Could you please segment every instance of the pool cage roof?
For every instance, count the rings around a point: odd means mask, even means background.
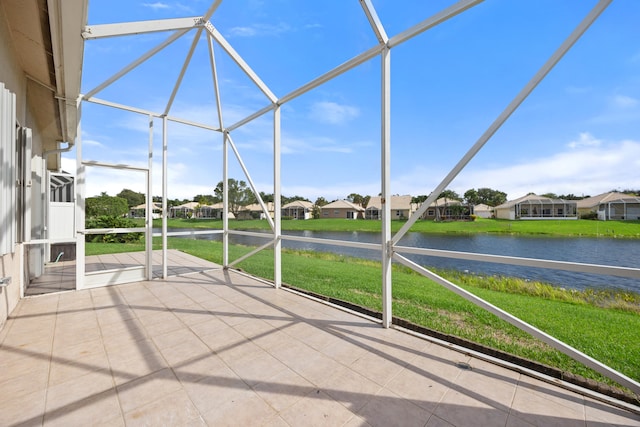
[[[612,1],[602,0],[587,14],[468,150],[434,188],[425,189],[429,195],[397,233],[392,234],[390,202],[393,191],[390,180],[391,134],[391,50],[478,5],[482,0],[460,0],[416,24],[391,35],[381,21],[371,0],[360,0],[359,5],[377,42],[334,68],[283,95],[277,95],[251,66],[251,60],[240,55],[215,25],[216,12],[223,0],[215,0],[201,16],[159,20],[88,25],[82,35],[86,42],[103,38],[118,37],[126,44],[127,36],[151,34],[170,34],[153,48],[133,60],[117,72],[81,95],[81,102],[96,104],[147,117],[149,124],[149,165],[124,165],[83,158],[82,141],[77,142],[77,206],[76,225],[81,234],[101,233],[105,230],[84,230],[84,216],[86,169],[92,167],[127,170],[144,173],[147,185],[146,227],[134,230],[147,232],[147,264],[143,278],[150,279],[152,228],[151,219],[154,122],[159,120],[162,130],[162,209],[163,277],[167,277],[167,236],[171,235],[167,228],[168,169],[171,137],[166,124],[173,122],[211,132],[219,136],[221,143],[222,182],[227,183],[229,178],[229,152],[233,155],[264,212],[272,231],[268,235],[230,230],[228,222],[228,209],[223,210],[223,267],[231,267],[265,248],[274,248],[274,284],[277,289],[282,285],[281,248],[283,240],[302,240],[360,247],[381,253],[382,299],[383,304],[382,327],[390,327],[392,323],[392,261],[400,263],[436,282],[606,376],[640,394],[640,384],[594,359],[470,293],[426,268],[411,261],[406,255],[415,254],[602,274],[640,278],[640,269],[469,253],[441,251],[421,248],[400,246],[399,241],[532,92]],[[380,109],[379,150],[381,209],[381,240],[379,244],[328,241],[283,235],[281,231],[281,205],[282,139],[281,118],[282,108],[302,95],[325,84],[366,62],[379,60],[380,82],[370,90],[378,92]],[[179,40],[185,42],[186,56],[176,80],[165,83],[171,88],[170,94],[158,110],[154,111],[114,99],[102,99],[101,95],[112,85]],[[206,43],[209,67],[217,113],[214,124],[204,123],[193,117],[181,117],[174,113],[174,103],[200,42]],[[271,154],[273,185],[274,215],[273,220],[252,177],[251,170],[243,160],[243,149],[235,140],[235,133],[259,118],[269,117],[272,124]],[[263,106],[234,120],[223,120],[223,112],[227,106],[221,101],[220,88],[225,84],[220,74],[214,47],[222,49],[261,94]],[[266,243],[238,259],[229,260],[228,235],[233,234],[254,234],[265,239]],[[78,239],[77,288],[84,288],[84,239]],[[229,206],[228,187],[224,186],[223,204]]]

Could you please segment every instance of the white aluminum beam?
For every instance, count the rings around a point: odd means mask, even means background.
[[[274,239],[274,235],[272,233],[254,232],[242,230],[230,230],[229,233],[231,235],[238,235],[254,237],[259,238],[264,238],[272,240]]]
[[[389,39],[371,1],[372,0],[360,0],[360,3],[369,22],[380,44],[386,44]]]
[[[110,37],[140,34],[155,32],[183,30],[189,30],[193,28],[201,28],[205,25],[201,17],[190,17],[186,18],[180,18],[157,20],[140,21],[120,23],[94,25],[86,26],[82,32],[82,36],[85,40],[89,40]]]
[[[218,234],[222,234],[222,230],[199,230],[195,231],[175,231],[167,232],[167,237],[178,236],[192,236],[201,235]],[[158,237],[162,236],[162,232],[156,233],[152,233],[154,237]]]
[[[202,32],[202,28],[199,28],[196,32],[190,48],[187,55],[173,89],[166,106],[164,113],[164,115],[168,115],[170,111],[172,105],[183,80],[184,76],[189,65],[194,52],[200,39]]]
[[[277,105],[275,104],[270,104],[260,110],[259,110],[247,117],[227,128],[228,131],[232,131],[242,126],[247,123],[248,123],[261,116],[275,109]]]
[[[161,118],[165,116],[161,113],[129,106],[93,97],[84,100],[84,101],[127,111],[154,117],[155,118]],[[166,115],[167,120],[192,126],[208,130],[219,132],[222,130],[218,127],[215,127],[210,125],[192,121],[174,116]]]
[[[465,290],[438,275],[398,254],[394,253],[394,259],[397,261],[448,289],[467,300],[504,320],[521,330],[526,332],[544,342],[559,351],[582,363],[586,366],[596,371],[626,387],[634,391],[635,393],[640,394],[640,384],[632,379],[574,348],[503,310]]]
[[[85,258],[86,246],[85,237],[80,232],[85,226],[86,212],[85,214],[86,201],[85,197],[86,189],[86,167],[82,161],[82,153],[83,149],[82,144],[81,121],[79,121],[77,126],[76,143],[76,170],[75,193],[76,200],[75,207],[76,252],[76,290],[84,289],[85,267]],[[81,104],[79,108],[79,114],[81,111]]]
[[[380,53],[382,48],[379,44],[373,47],[347,61],[335,68],[284,96],[278,100],[278,104],[282,105],[334,78],[371,59]]]
[[[85,94],[83,98],[86,99],[91,98],[96,94],[116,81],[144,62],[169,45],[185,34],[186,34],[188,30],[182,30],[173,34],[163,42],[147,52],[137,59],[126,66],[118,72],[95,88]]]
[[[222,237],[223,249],[222,264],[224,269],[228,267],[229,253],[228,247],[229,241],[228,206],[229,208],[228,189],[228,139],[229,135],[228,132],[224,132],[223,137],[223,148],[222,152],[223,168],[222,166],[223,174],[223,212],[222,216],[223,226],[223,233]]]
[[[338,240],[321,238],[317,238],[282,234],[281,236],[281,240],[295,241],[318,244],[339,246],[344,247],[349,247],[379,251],[381,250],[381,245],[374,243],[368,243],[353,241]]]
[[[429,29],[434,27],[480,3],[485,0],[462,0],[414,26],[390,38],[387,45],[391,48],[404,42]]]
[[[268,247],[272,247],[273,246],[273,242],[268,242],[256,248],[236,259],[228,265],[231,267],[241,262]]]
[[[152,260],[153,244],[153,190],[152,186],[153,148],[154,120],[154,116],[150,115],[148,116],[149,124],[149,134],[148,157],[148,171],[146,175],[146,201],[145,224],[146,228],[145,239],[145,250],[146,254],[145,261],[145,274],[146,280],[152,280],[153,272]]]
[[[115,169],[148,172],[148,167],[137,167],[124,164],[116,164],[104,162],[95,161],[91,160],[83,161],[82,160],[82,164],[86,166],[92,166],[110,168]]]
[[[614,266],[584,263],[538,259],[531,258],[484,254],[465,252],[402,246],[396,246],[393,248],[396,253],[408,253],[427,256],[442,257],[452,259],[457,259],[513,265],[542,268],[593,274],[606,275],[636,279],[640,279],[640,268]]]
[[[272,231],[274,230],[274,220],[270,217],[268,209],[260,196],[259,192],[256,187],[250,175],[249,171],[244,163],[236,146],[232,139],[230,134],[227,134],[228,140],[233,151],[248,181],[252,191],[265,215]]]
[[[390,129],[391,121],[390,115],[391,81],[391,51],[386,45],[381,55],[381,159],[381,191],[382,223],[381,236],[382,290],[382,325],[385,329],[392,325],[392,257],[391,204],[391,179],[390,175],[391,135]]]
[[[216,28],[208,21],[204,27],[208,30],[210,34],[227,53],[231,58],[266,96],[273,103],[277,102],[277,98],[273,93],[244,60],[233,48]]]
[[[277,290],[282,286],[282,243],[281,238],[282,234],[281,221],[281,108],[279,105],[274,109],[273,118],[273,181],[274,189],[273,193],[274,197],[274,272],[274,284]]]
[[[168,178],[167,174],[168,170],[168,147],[167,124],[167,120],[166,116],[162,118],[162,239],[161,237],[162,245],[162,278],[165,279],[168,277],[168,248],[167,239],[168,217],[168,206],[167,202],[168,194]]]
[[[613,0],[600,0],[560,46],[531,79],[470,149],[435,189],[431,193],[418,209],[401,228],[393,238],[393,244],[397,243],[436,199],[494,134],[537,86],[604,10]]]
[[[221,102],[221,98],[217,73],[217,68],[215,59],[215,55],[213,43],[213,39],[209,33],[207,33],[207,40],[211,70],[214,90],[214,94],[216,103],[218,119],[219,128],[222,129],[224,128]]]

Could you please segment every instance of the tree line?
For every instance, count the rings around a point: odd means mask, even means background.
[[[128,189],[124,189],[113,198],[103,192],[100,196],[86,198],[86,217],[95,217],[103,215],[114,216],[125,216],[131,208],[145,203],[145,194]],[[506,192],[484,187],[476,189],[469,189],[461,197],[457,192],[448,189],[439,194],[438,199],[445,198],[452,201],[458,201],[474,205],[484,204],[490,206],[497,206],[508,201]],[[245,181],[231,178],[228,181],[228,191],[229,209],[235,216],[245,206],[257,203],[258,199]],[[168,207],[178,206],[189,202],[194,202],[204,205],[211,205],[222,202],[223,194],[223,184],[221,180],[213,190],[213,194],[208,195],[202,194],[197,195],[191,199],[171,199],[167,200]],[[300,200],[309,202],[313,204],[315,213],[319,213],[319,208],[330,202],[323,197],[319,197],[313,202],[307,198],[296,195],[291,197],[281,196],[281,202],[283,206],[291,202]],[[366,208],[372,196],[352,193],[344,198],[349,201]],[[545,193],[540,196],[556,199],[579,200],[590,196],[584,195]],[[274,201],[274,194],[260,191],[259,196],[266,204]],[[426,200],[428,195],[412,196],[411,203],[420,204]],[[621,191],[617,190],[611,190],[633,195],[640,196],[640,189],[626,189]],[[154,195],[153,203],[162,203],[162,198]]]

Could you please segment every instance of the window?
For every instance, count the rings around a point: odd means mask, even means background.
[[[435,213],[434,209],[428,209],[427,214],[429,216],[434,216],[435,214]]]
[[[16,240],[16,214],[15,210],[16,202],[16,171],[15,167],[16,159],[16,99],[15,95],[5,88],[4,83],[0,83],[0,165],[3,165],[0,169],[0,217],[2,220],[0,223],[0,256],[9,253],[13,253]]]

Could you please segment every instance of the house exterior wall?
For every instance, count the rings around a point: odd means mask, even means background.
[[[363,213],[354,210],[350,208],[327,208],[322,207],[322,218],[333,218],[354,219],[359,219],[363,218]]]
[[[496,218],[499,219],[515,220],[515,211],[514,207],[509,208],[495,209],[494,212]]]
[[[41,131],[33,118],[27,100],[27,91],[28,81],[21,67],[13,44],[4,9],[0,6],[0,81],[4,84],[5,88],[16,95],[16,119],[21,126],[32,128],[31,191],[31,198],[30,210],[21,213],[16,207],[13,211],[17,219],[18,215],[30,215],[31,229],[27,231],[33,239],[44,237],[45,206],[47,197],[45,192],[46,180],[46,164],[42,157],[44,144],[40,135]],[[19,301],[21,286],[26,286],[30,277],[36,277],[41,274],[44,264],[45,250],[44,245],[32,246],[27,246],[26,257],[23,261],[25,269],[21,269],[21,260],[25,245],[17,242],[12,252],[0,256],[0,277],[11,277],[11,283],[5,287],[0,287],[0,330],[4,325],[7,318]]]
[[[16,118],[21,123],[26,123],[26,79],[20,68],[18,60],[14,52],[6,17],[2,7],[0,7],[0,82],[4,83],[6,89],[16,95]],[[6,278],[11,277],[11,283],[7,286],[0,287],[0,329],[3,327],[9,314],[13,311],[20,298],[20,286],[22,279],[19,258],[22,245],[16,244],[11,252],[0,256],[0,278]]]

